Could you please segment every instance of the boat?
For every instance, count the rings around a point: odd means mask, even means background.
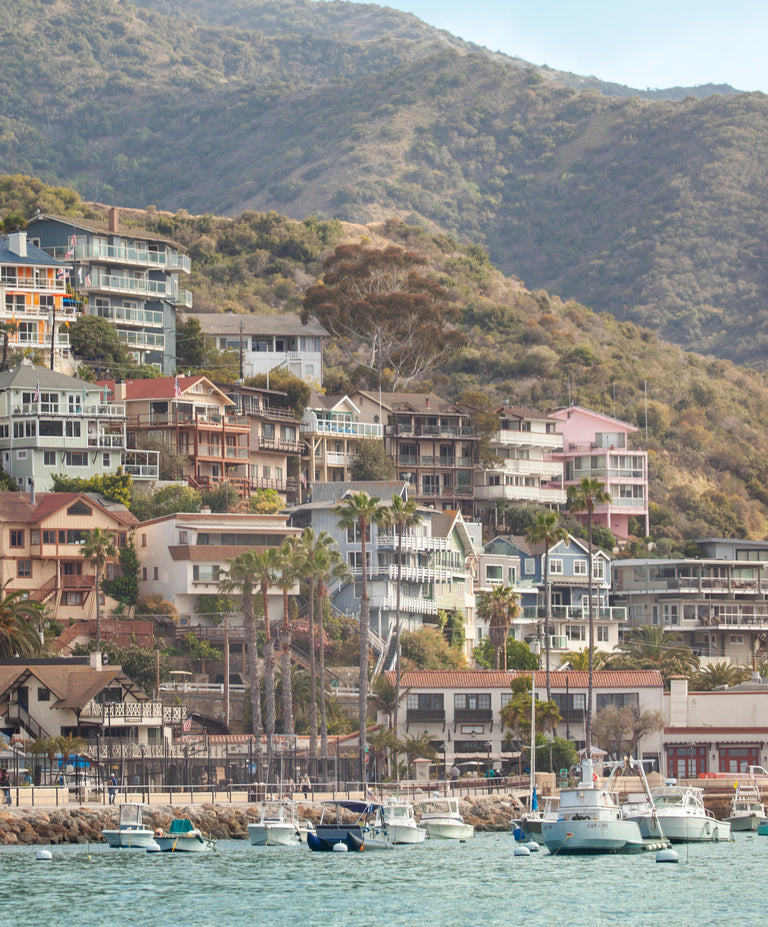
[[[319,837],[315,832],[308,832],[307,837],[307,843],[310,850],[318,852],[329,852],[343,848],[344,851],[361,852],[364,848],[364,841],[352,833],[348,833],[343,840],[336,840]]]
[[[600,786],[591,758],[585,758],[581,764],[581,780],[573,787],[561,789],[557,820],[542,820],[542,842],[551,854],[577,854],[630,853],[641,852],[647,848],[638,823],[623,817],[617,793],[614,789],[615,774],[620,764],[616,764],[605,784]],[[662,849],[662,841],[656,847]]]
[[[435,839],[454,839],[465,840],[474,837],[474,826],[465,822],[460,812],[458,799],[446,796],[423,800],[417,803],[416,809],[420,814],[419,824],[426,832],[429,837]]]
[[[385,801],[382,807],[382,817],[386,824],[389,839],[395,844],[417,844],[423,842],[426,837],[426,831],[419,827],[415,817],[412,803],[400,798],[390,798]]]
[[[330,800],[322,803],[321,819],[316,826],[314,834],[307,833],[307,843],[310,849],[321,850],[338,843],[354,844],[359,840],[362,844],[362,849],[391,849],[394,845],[388,836],[388,829],[382,813],[382,806],[379,802],[354,800]],[[351,841],[347,840],[349,834],[357,839]]]
[[[172,821],[167,832],[160,828],[156,829],[154,839],[161,852],[206,852],[216,849],[215,843],[211,838],[205,837],[199,829],[195,827],[188,818],[179,818]]]
[[[661,836],[674,843],[728,841],[731,836],[731,824],[727,821],[719,821],[704,806],[703,789],[699,787],[671,785],[653,788],[651,792],[652,805],[632,813],[629,819],[637,823],[645,837],[654,839]]]
[[[762,801],[761,793],[756,783],[741,785],[737,786],[731,805],[731,811],[726,821],[730,823],[732,832],[756,832],[762,823],[768,824],[765,805]]]
[[[519,829],[522,839],[529,841],[533,840],[540,845],[543,845],[542,822],[546,820],[556,822],[559,810],[559,796],[544,796],[539,799],[534,788],[531,810],[523,813],[518,821],[513,823],[513,831]]]
[[[265,801],[261,807],[260,821],[247,824],[248,835],[253,846],[287,846],[296,845],[302,842],[302,834],[306,842],[307,825],[302,826],[298,819],[295,802],[290,801]]]
[[[119,816],[117,828],[106,828],[102,830],[102,835],[110,847],[115,848],[146,849],[159,849],[154,832],[145,826],[143,818],[146,808],[142,803],[124,803],[119,806]]]

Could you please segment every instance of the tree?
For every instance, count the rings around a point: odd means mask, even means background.
[[[311,388],[305,380],[293,374],[284,367],[270,369],[269,374],[259,374],[245,380],[245,385],[276,390],[286,393],[286,399],[290,407],[296,416],[301,417],[311,400]]]
[[[7,659],[31,657],[42,652],[42,644],[40,636],[44,614],[44,605],[26,597],[28,593],[22,590],[8,591],[9,579],[2,588],[3,597],[0,601],[0,658]]]
[[[595,738],[599,746],[613,756],[619,756],[623,754],[638,755],[639,743],[643,736],[663,728],[663,718],[660,712],[640,712],[639,708],[630,706],[619,707],[609,706],[596,714],[594,725]]]
[[[406,754],[408,764],[410,767],[414,759],[420,757],[436,761],[438,757],[437,751],[432,744],[429,733],[424,733],[417,736],[407,736],[400,744],[401,751]]]
[[[171,514],[199,512],[202,505],[202,498],[200,492],[186,485],[177,484],[162,487],[151,494],[140,490],[134,491],[131,498],[130,507],[131,511],[141,522]]]
[[[584,477],[580,483],[567,487],[567,495],[570,511],[575,513],[587,511],[588,573],[588,618],[589,622],[588,643],[589,667],[585,741],[588,756],[591,748],[591,730],[593,703],[593,655],[595,646],[594,633],[593,574],[593,545],[592,538],[594,509],[596,505],[610,503],[611,498],[600,481]]]
[[[283,602],[283,619],[279,634],[279,640],[281,651],[281,661],[283,732],[287,734],[294,734],[294,721],[291,664],[291,621],[289,607],[289,594],[298,579],[298,555],[296,538],[286,538],[278,550],[278,561],[276,565],[275,585],[281,590]]]
[[[394,460],[387,453],[384,443],[377,438],[358,440],[355,444],[355,451],[350,470],[351,479],[355,481],[374,481],[391,480],[395,477],[396,471]]]
[[[145,692],[150,693],[154,690],[159,670],[160,683],[170,676],[170,662],[168,656],[161,651],[158,659],[158,649],[151,647],[142,647],[134,643],[121,646],[112,640],[103,643],[101,650],[108,660],[110,665],[120,665],[125,673]],[[90,654],[96,650],[95,642],[90,641],[85,644],[76,646],[73,652],[75,656]]]
[[[18,328],[18,324],[13,320],[0,321],[0,333],[3,337],[2,359],[0,361],[0,370],[6,370],[9,366],[8,356],[9,348],[9,341],[10,335],[15,334]]]
[[[100,650],[101,642],[101,614],[100,597],[102,573],[107,562],[116,559],[117,551],[114,534],[108,530],[96,527],[86,535],[80,551],[81,555],[91,563],[95,570],[95,585],[94,592],[96,599],[96,650]]]
[[[580,651],[567,651],[561,654],[560,663],[561,668],[567,664],[571,670],[588,670],[591,663],[596,671],[605,668],[609,660],[613,656],[603,651],[590,651],[586,648]]]
[[[551,610],[551,589],[549,569],[550,557],[550,549],[556,544],[568,538],[568,532],[559,523],[559,518],[556,512],[545,510],[538,510],[535,515],[535,520],[526,532],[526,539],[528,543],[533,545],[544,544],[545,613],[544,629],[545,633],[545,664],[547,699],[551,700],[550,669],[550,632]]]
[[[401,745],[390,728],[381,728],[368,737],[368,742],[371,760],[372,780],[379,783],[388,773],[388,758],[399,749]]]
[[[59,738],[54,736],[48,736],[43,738],[38,738],[29,746],[29,752],[33,755],[40,756],[44,756],[48,759],[49,767],[49,784],[54,785],[53,775],[54,765],[56,756],[60,751]]]
[[[690,680],[688,688],[692,691],[711,691],[719,687],[730,687],[749,680],[751,676],[751,672],[748,668],[724,662],[710,664],[697,672]]]
[[[250,681],[251,711],[252,730],[254,737],[257,770],[261,771],[261,755],[262,717],[260,693],[260,673],[258,655],[258,643],[255,616],[255,589],[261,578],[258,554],[254,549],[250,549],[227,561],[227,576],[219,582],[219,590],[224,593],[239,593],[241,597],[247,651],[248,669]]]
[[[285,502],[276,490],[272,489],[257,489],[251,492],[250,501],[250,511],[255,514],[271,514],[279,512],[285,508]]]
[[[506,642],[512,621],[520,611],[516,595],[510,586],[499,584],[492,587],[490,591],[481,593],[478,599],[477,614],[483,620],[488,622],[488,637],[496,650],[495,669],[499,670],[500,654],[504,648],[504,670],[507,671],[506,658]]]
[[[105,594],[119,603],[130,611],[137,606],[140,596],[139,588],[140,564],[136,551],[134,538],[132,535],[125,546],[120,549],[118,556],[119,569],[118,574],[113,580],[105,578],[102,582],[102,588]]]
[[[176,320],[176,358],[178,370],[196,369],[205,367],[209,362],[205,338],[198,319],[192,317],[187,319],[179,315]]]
[[[309,749],[309,760],[311,773],[316,776],[317,768],[317,743],[318,729],[317,706],[317,666],[315,646],[315,612],[318,571],[316,563],[316,550],[318,537],[311,527],[306,527],[303,531],[297,547],[298,562],[297,569],[302,578],[308,583],[308,614],[310,669],[310,692],[309,715],[310,740]]]
[[[359,700],[358,709],[359,733],[360,775],[361,781],[365,781],[365,753],[367,721],[368,669],[369,647],[369,627],[370,621],[368,587],[367,534],[371,526],[384,523],[386,516],[385,508],[379,497],[371,497],[366,492],[348,493],[336,507],[337,520],[340,527],[350,532],[360,540],[361,549],[360,568],[361,579],[360,622]]]
[[[340,348],[353,363],[367,370],[373,381],[381,385],[385,370],[393,390],[402,389],[428,371],[438,369],[467,341],[465,335],[453,327],[459,321],[459,307],[451,302],[449,292],[435,281],[416,272],[426,262],[421,256],[393,245],[381,249],[367,248],[360,244],[345,244],[337,247],[334,253],[325,261],[322,281],[305,290],[301,317],[305,324],[314,315],[336,340]]]
[[[395,685],[384,675],[379,675],[373,682],[371,700],[376,710],[385,713],[388,718],[388,727],[396,731],[397,719],[397,710],[408,690],[398,696]]]
[[[149,378],[158,375],[154,368],[136,363],[121,341],[115,327],[108,319],[93,315],[80,314],[69,326],[69,334],[71,349],[76,356],[82,359],[103,378]]]
[[[271,631],[268,602],[269,589],[274,584],[280,568],[280,554],[278,548],[268,548],[260,552],[248,551],[254,555],[250,561],[257,572],[261,596],[265,639],[263,655],[266,695],[265,728],[267,740],[268,779],[271,765],[276,718],[275,669],[274,642]]]
[[[120,466],[116,473],[100,474],[88,478],[74,477],[64,474],[52,474],[53,492],[92,492],[99,493],[107,499],[129,507],[133,483],[130,474],[125,473]]]
[[[403,534],[421,523],[422,517],[417,508],[416,502],[396,494],[393,497],[386,514],[387,523],[394,528],[397,536],[397,568],[396,591],[395,638],[396,667],[395,704],[399,706],[400,698],[400,688],[402,671],[401,660],[402,656],[400,636],[401,628],[402,553]],[[394,735],[398,736],[398,727],[397,712],[395,713]]]
[[[539,660],[536,654],[532,653],[529,646],[523,641],[518,641],[508,636],[506,643],[506,657],[508,670],[538,670]],[[487,636],[474,650],[473,655],[476,663],[480,668],[490,669],[494,667],[496,654],[496,648]]]
[[[195,607],[195,611],[197,615],[207,621],[209,625],[216,627],[221,625],[226,615],[234,612],[236,607],[235,601],[232,597],[219,593],[217,594],[207,594],[198,596]]]
[[[682,643],[678,633],[666,630],[661,626],[646,625],[628,629],[624,632],[621,644],[621,651],[638,662],[642,668],[651,668],[663,671],[669,667],[676,668],[680,664],[690,673],[695,673],[699,667],[699,659],[688,646]]]
[[[444,635],[440,630],[433,627],[424,626],[414,631],[402,631],[401,638],[402,664],[406,672],[412,665],[415,669],[431,670],[462,669],[466,668],[466,662],[463,652],[450,647]]]

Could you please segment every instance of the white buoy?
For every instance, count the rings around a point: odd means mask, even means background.
[[[48,861],[52,860],[52,853],[47,850],[39,850],[36,855],[36,861]]]
[[[342,842],[337,842],[339,843],[334,844],[332,848],[332,852],[348,852],[348,848],[346,844]]]
[[[675,863],[679,862],[679,855],[673,848],[666,848],[657,852],[655,859],[657,863]]]
[[[517,845],[514,850],[514,856],[529,857],[531,852],[527,847],[522,845]]]
[[[525,847],[531,852],[539,852],[539,844],[534,840],[525,843],[521,845]]]

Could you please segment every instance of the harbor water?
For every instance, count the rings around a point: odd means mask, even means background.
[[[685,927],[760,922],[765,908],[764,875],[768,858],[768,837],[737,835],[735,842],[677,847],[679,864],[656,863],[654,852],[630,856],[554,857],[543,850],[528,857],[513,856],[514,842],[510,834],[480,834],[465,843],[432,840],[420,845],[366,853],[312,853],[305,847],[257,848],[244,841],[222,840],[213,854],[162,854],[110,849],[103,845],[51,846],[52,861],[36,861],[37,847],[0,847],[0,908],[2,924],[18,927],[60,927],[64,924],[83,924],[93,927],[136,924],[158,927],[252,927],[259,924],[328,927],[413,925],[417,927],[490,927],[520,923],[558,927],[615,925],[645,927],[653,922]]]

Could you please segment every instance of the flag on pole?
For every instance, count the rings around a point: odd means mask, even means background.
[[[191,732],[192,720],[191,716],[188,716],[183,723],[183,732]]]
[[[56,275],[58,279],[63,279],[65,276],[65,269],[63,268],[58,268],[56,272]]]
[[[86,287],[91,287],[91,278],[89,272],[86,272],[85,279],[85,283]]]
[[[36,403],[37,402],[39,401],[40,394],[40,390],[39,381],[38,379],[35,390],[33,394],[32,401]]]
[[[178,399],[181,398],[182,393],[181,390],[178,378],[177,376],[174,383],[174,398]]]
[[[78,283],[82,283],[83,282],[83,278],[82,267],[78,267]]]

